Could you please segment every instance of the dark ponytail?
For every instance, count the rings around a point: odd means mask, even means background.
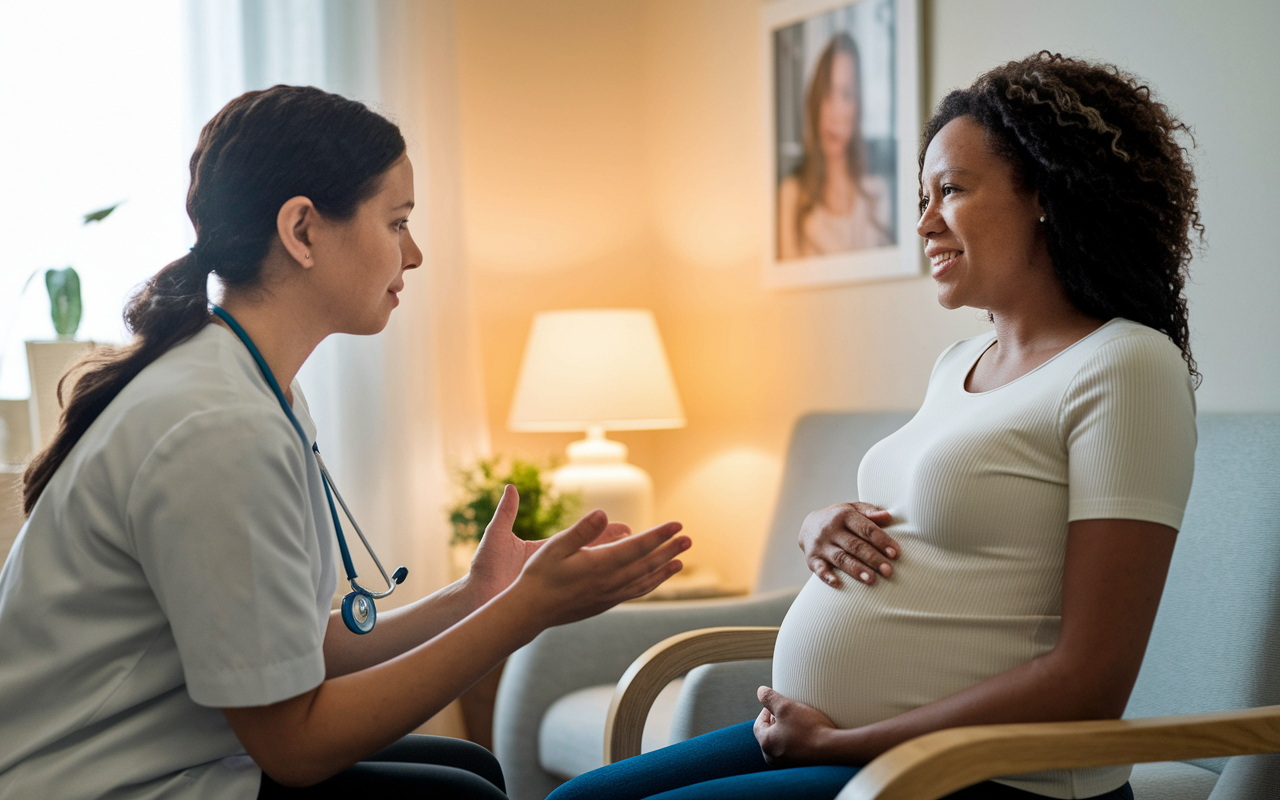
[[[280,207],[292,197],[308,197],[319,212],[332,219],[351,219],[360,204],[376,192],[382,175],[406,150],[397,126],[360,103],[311,87],[278,86],[245,94],[228,103],[203,129],[190,162],[191,181],[186,206],[199,240],[190,252],[155,274],[127,304],[123,318],[134,339],[124,346],[97,348],[71,369],[58,386],[59,403],[68,391],[59,429],[50,445],[33,458],[24,475],[24,513],[29,514],[46,485],[91,424],[130,381],[166,351],[196,335],[209,322],[207,284],[211,272],[227,287],[249,287],[258,283],[262,264],[276,235],[276,220]]]

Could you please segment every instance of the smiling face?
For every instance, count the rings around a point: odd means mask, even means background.
[[[945,125],[928,145],[921,176],[923,199],[917,233],[925,239],[925,249],[938,290],[939,303],[948,309],[966,306],[995,311],[1017,305],[1030,294],[1043,293],[1046,279],[1057,286],[1039,218],[1043,213],[1036,192],[1023,187],[1008,160],[993,150],[981,125],[970,117],[960,116]]]
[[[324,223],[317,226],[313,240],[314,274],[324,312],[333,322],[335,331],[352,334],[372,334],[382,330],[399,301],[397,294],[404,286],[404,271],[418,267],[423,256],[408,230],[408,216],[414,203],[412,166],[407,156],[402,156],[381,176],[377,192],[358,206],[356,213],[351,219]]]

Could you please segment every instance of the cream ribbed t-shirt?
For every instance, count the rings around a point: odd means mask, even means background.
[[[1196,436],[1193,388],[1178,349],[1162,332],[1115,318],[1026,375],[988,392],[970,393],[963,385],[974,364],[995,340],[995,332],[956,343],[938,358],[921,410],[907,425],[870,449],[858,472],[859,498],[889,510],[893,522],[886,529],[903,548],[893,577],[869,586],[848,578],[838,590],[812,576],[781,625],[774,658],[774,688],[784,695],[817,707],[845,729],[876,722],[947,696],[1050,652],[1057,642],[1061,619],[1061,591],[1069,521],[1110,518],[1144,520],[1179,528],[1191,484]],[[1000,782],[1054,798],[1092,797],[1124,785],[1128,766],[1009,777]]]

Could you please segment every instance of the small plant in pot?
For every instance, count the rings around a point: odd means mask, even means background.
[[[452,532],[452,571],[459,577],[468,571],[470,561],[488,523],[492,519],[506,485],[513,484],[519,493],[520,504],[512,530],[519,538],[532,541],[547,538],[568,525],[582,506],[582,498],[576,494],[554,492],[544,477],[556,465],[550,462],[543,464],[517,458],[493,457],[478,460],[472,467],[454,470],[459,500],[448,509]]]

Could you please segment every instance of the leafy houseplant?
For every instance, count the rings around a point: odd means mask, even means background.
[[[51,316],[59,341],[68,341],[73,339],[81,320],[82,312],[82,303],[79,276],[73,267],[69,266],[63,269],[48,269],[45,273],[45,281],[50,300]],[[85,214],[83,218],[83,225],[104,221],[121,203],[116,204]]]
[[[80,322],[82,313],[82,303],[78,273],[71,266],[64,269],[48,269],[45,274],[46,285],[49,295],[52,321],[59,340],[68,340],[73,339]]]
[[[540,467],[537,463],[516,458],[506,459],[498,457],[478,460],[473,467],[455,471],[461,499],[449,509],[449,517],[453,530],[452,545],[479,543],[488,522],[492,519],[506,484],[513,484],[521,497],[513,530],[518,537],[525,540],[537,540],[546,538],[562,528],[581,506],[581,498],[578,494],[556,493],[543,478],[543,472],[553,464]]]

